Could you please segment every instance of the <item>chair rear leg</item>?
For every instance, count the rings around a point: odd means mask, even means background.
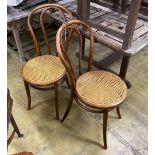
[[[105,111],[103,114],[103,139],[104,145],[104,149],[107,149],[107,125],[108,115],[108,111]]]
[[[31,96],[29,87],[28,83],[24,81],[24,84],[27,96],[28,101],[28,105],[27,110],[30,110],[31,108]]]
[[[119,107],[116,108],[118,117],[120,120],[122,117],[121,116]]]
[[[56,84],[54,91],[55,93],[55,107],[56,115],[56,119],[59,120],[59,113],[58,100],[58,88]]]
[[[65,113],[62,119],[61,118],[61,122],[63,122],[65,120],[69,113],[71,109],[73,100],[73,93],[71,91],[70,98],[70,99]]]
[[[66,77],[66,82],[69,89],[71,88],[69,80],[67,76]]]

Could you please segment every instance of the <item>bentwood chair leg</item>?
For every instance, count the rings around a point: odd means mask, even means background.
[[[23,137],[23,134],[21,134],[16,123],[12,114],[11,113],[10,120],[10,121],[15,131],[18,136],[19,137]]]
[[[59,120],[59,114],[58,101],[58,88],[56,84],[54,91],[55,93],[55,107],[56,115],[56,119]]]
[[[24,81],[24,84],[27,96],[28,100],[28,105],[27,110],[30,110],[31,106],[31,96],[29,87],[28,83]]]
[[[103,114],[103,137],[104,145],[104,149],[107,149],[107,133],[106,135],[107,131],[107,125],[108,115],[108,111],[105,111]]]
[[[117,107],[116,110],[117,110],[118,118],[121,119],[121,116],[119,107]]]
[[[72,106],[73,98],[73,94],[71,93],[70,95],[70,99],[68,104],[67,109],[62,119],[61,118],[61,122],[63,122],[65,120],[69,113]]]
[[[67,75],[66,77],[66,82],[68,86],[69,90],[71,88],[70,85]]]

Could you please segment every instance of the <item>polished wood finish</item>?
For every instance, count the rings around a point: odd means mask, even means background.
[[[27,109],[30,110],[31,106],[31,96],[29,86],[39,90],[49,90],[54,89],[55,97],[55,101],[56,119],[59,119],[58,100],[58,87],[66,80],[66,73],[65,68],[62,63],[60,59],[57,57],[57,53],[56,51],[56,56],[52,55],[51,54],[52,50],[46,33],[46,28],[45,19],[47,16],[51,18],[51,23],[57,18],[54,14],[60,13],[60,17],[63,23],[69,20],[73,19],[72,13],[67,9],[61,5],[57,4],[43,4],[33,9],[28,16],[28,25],[29,31],[32,37],[33,42],[35,47],[36,57],[30,60],[23,65],[22,70],[22,77],[24,81],[25,88],[28,100],[28,105]],[[43,38],[44,38],[46,47],[47,55],[42,55],[42,53],[38,39],[33,28],[33,24],[34,20],[33,19],[37,14],[40,18],[36,18],[40,24],[42,32]]]
[[[92,66],[94,47],[94,38],[93,33],[89,25],[82,21],[78,20],[73,20],[63,24],[59,29],[56,36],[56,45],[58,54],[64,65],[66,69],[69,76],[71,87],[71,94],[69,102],[65,113],[61,121],[62,122],[65,120],[71,108],[73,99],[77,102],[81,108],[94,113],[104,113],[103,124],[103,134],[104,148],[107,149],[107,140],[106,136],[107,126],[108,112],[116,108],[117,112],[119,118],[121,118],[119,107],[124,101],[127,95],[127,88],[125,82],[118,76],[112,73],[103,70],[95,71],[92,70]],[[66,43],[68,47],[72,37],[75,32],[78,37],[79,61],[79,68],[79,74],[77,78],[76,78],[74,70],[67,51]],[[84,74],[82,64],[82,56],[83,52],[82,47],[82,34],[87,34],[89,42],[88,55],[88,65],[87,70]],[[65,41],[62,37],[65,31],[69,32],[67,38]]]

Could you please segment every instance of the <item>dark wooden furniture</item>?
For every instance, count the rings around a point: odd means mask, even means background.
[[[22,135],[19,130],[15,120],[13,116],[12,111],[13,101],[10,95],[10,92],[8,88],[7,93],[7,131],[9,128],[9,124],[10,122],[13,128],[13,130],[7,141],[7,145],[9,145],[11,142],[15,134],[15,132],[18,136],[19,137],[23,137],[23,133]]]
[[[120,77],[115,74],[105,71],[101,70],[97,70],[97,71],[92,70],[92,65],[94,45],[94,38],[93,33],[89,25],[84,22],[77,20],[73,20],[63,24],[59,29],[57,33],[56,40],[56,45],[58,54],[64,65],[67,71],[70,81],[70,90],[71,88],[70,98],[67,109],[61,121],[62,122],[64,121],[68,114],[71,108],[73,99],[80,105],[80,107],[88,111],[96,113],[103,113],[103,135],[104,147],[106,150],[107,146],[107,140],[106,136],[107,126],[108,112],[116,108],[117,109],[118,117],[121,118],[120,112],[119,109],[120,104],[122,104],[125,99],[127,95],[127,87],[125,83]],[[68,54],[68,47],[71,41],[71,39],[74,33],[78,36],[79,62],[79,74],[78,78],[76,78],[74,69]],[[86,33],[89,37],[90,43],[88,55],[88,67],[87,71],[83,74],[82,61],[82,35]],[[62,37],[65,31],[68,31],[68,36],[66,40],[62,40],[64,39]]]
[[[44,4],[37,7],[32,10],[28,17],[28,27],[34,43],[36,55],[36,57],[30,60],[23,65],[22,70],[22,77],[24,81],[25,88],[28,100],[28,105],[27,109],[30,110],[31,106],[31,97],[29,87],[30,86],[36,89],[43,90],[45,90],[54,89],[55,95],[55,103],[56,115],[56,119],[59,119],[58,102],[58,87],[66,80],[66,72],[65,68],[58,57],[53,55],[50,54],[52,54],[52,50],[49,43],[47,36],[45,27],[44,20],[47,14],[47,12],[50,13],[51,22],[53,19],[52,12],[59,11],[63,20],[64,23],[66,20],[66,16],[72,19],[73,17],[69,10],[58,4]],[[39,43],[36,36],[34,31],[33,30],[33,25],[32,18],[37,15],[39,15],[38,22],[41,26],[43,36],[45,40],[47,53],[49,55],[42,55]]]

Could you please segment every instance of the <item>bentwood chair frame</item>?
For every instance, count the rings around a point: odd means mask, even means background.
[[[48,55],[51,55],[51,49],[46,32],[45,27],[44,21],[45,15],[49,15],[51,19],[51,21],[52,23],[55,19],[54,13],[57,11],[59,11],[62,16],[63,22],[65,22],[68,20],[72,20],[73,18],[73,16],[71,12],[67,9],[59,4],[44,4],[37,7],[32,10],[28,17],[28,27],[34,43],[35,50],[37,57],[41,57],[42,55],[41,51],[40,46],[37,39],[33,28],[32,21],[34,15],[38,13],[40,13],[40,19],[39,17],[41,29],[43,34],[43,38],[44,38],[48,53]],[[67,82],[66,74],[66,70],[63,76],[59,79],[47,84],[38,85],[30,81],[23,77],[23,67],[22,69],[22,76],[24,83],[25,88],[28,100],[28,105],[27,109],[30,110],[31,106],[31,96],[29,86],[30,86],[36,89],[43,90],[47,90],[54,89],[55,95],[55,103],[56,115],[56,119],[59,119],[58,102],[58,87],[66,80]],[[57,53],[56,51],[56,55],[57,57]],[[58,56],[57,58],[59,59]],[[24,67],[25,63],[23,66]]]
[[[7,146],[10,144],[15,134],[15,132],[18,136],[19,137],[23,137],[23,133],[22,135],[19,130],[15,120],[12,113],[13,99],[11,98],[9,88],[7,91],[7,131],[9,128],[9,123],[11,123],[13,128],[13,130],[7,141]]]
[[[95,113],[103,113],[103,135],[104,147],[106,150],[107,146],[107,140],[106,135],[107,127],[108,111],[110,111],[116,108],[119,119],[121,119],[121,116],[119,108],[120,104],[122,104],[127,94],[127,88],[125,83],[121,78],[114,74],[110,73],[111,74],[115,77],[118,77],[118,80],[123,84],[125,91],[125,93],[123,97],[120,102],[118,102],[114,105],[112,106],[98,107],[90,105],[82,99],[78,95],[76,87],[77,81],[80,78],[76,79],[75,72],[74,72],[72,64],[69,58],[68,53],[66,46],[64,48],[64,43],[68,47],[71,40],[71,38],[74,32],[76,33],[78,37],[79,49],[79,77],[81,77],[83,75],[82,70],[82,34],[88,33],[89,37],[90,45],[88,57],[88,68],[86,73],[88,73],[92,71],[93,52],[94,48],[94,40],[93,33],[89,25],[82,21],[76,20],[72,20],[62,25],[57,32],[56,39],[56,45],[58,54],[64,65],[67,71],[70,81],[70,87],[71,91],[70,98],[66,111],[61,121],[62,122],[65,120],[70,111],[72,105],[73,99],[80,105],[80,107],[88,111]],[[66,41],[62,41],[62,38],[64,31],[69,31]],[[103,71],[105,74],[108,73]]]

